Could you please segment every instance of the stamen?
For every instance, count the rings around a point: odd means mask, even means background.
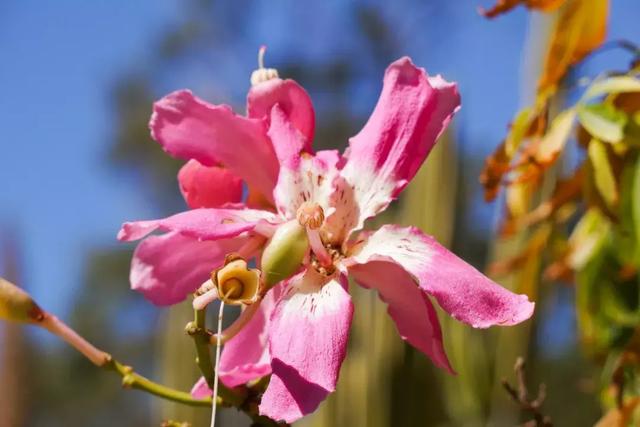
[[[265,45],[261,45],[259,49],[258,57],[258,61],[259,69],[264,69],[264,56],[266,52],[267,46]]]
[[[258,62],[259,68],[253,71],[250,79],[252,87],[253,86],[258,84],[278,77],[278,73],[276,69],[268,68],[264,68],[264,57],[266,50],[266,46],[262,45],[259,49],[258,58]]]
[[[306,228],[306,230],[310,246],[313,252],[322,266],[329,267],[332,263],[332,258],[325,248],[318,230],[324,224],[324,212],[321,206],[316,203],[308,202],[304,202],[298,209],[296,217],[299,223]]]
[[[222,326],[224,303],[221,299],[218,317],[216,350],[214,370],[214,385],[212,399],[212,408],[211,427],[215,427],[215,424],[217,408],[218,384],[219,380],[219,364],[221,348],[221,340],[220,338]]]
[[[316,203],[309,202],[305,202],[297,209],[297,218],[300,224],[305,227],[315,230],[321,227],[324,222],[324,212],[321,206]]]
[[[313,252],[323,267],[329,267],[332,263],[332,259],[330,255],[326,249],[322,241],[318,230],[307,227],[307,234],[309,241],[310,246]]]

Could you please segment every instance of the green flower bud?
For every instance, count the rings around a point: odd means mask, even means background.
[[[265,288],[269,289],[279,282],[288,278],[298,271],[303,260],[309,248],[309,243],[305,227],[301,226],[297,220],[292,220],[282,225],[278,228],[265,247],[262,257],[261,266]]]
[[[27,293],[15,285],[0,277],[0,319],[17,322],[28,323],[38,322],[42,320],[45,314]]]

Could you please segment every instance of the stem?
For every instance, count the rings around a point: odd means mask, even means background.
[[[55,316],[46,313],[39,325],[60,338],[76,349],[95,365],[101,367],[105,365],[111,358],[109,354],[97,348],[82,337]]]
[[[144,391],[162,398],[193,406],[210,406],[213,399],[195,399],[187,392],[179,391],[163,385],[154,382],[134,372],[133,368],[124,365],[112,358],[111,355],[97,348],[55,316],[46,313],[41,321],[37,324],[53,334],[59,337],[69,344],[90,360],[95,365],[119,373],[122,377],[122,383],[125,388],[132,388]]]
[[[190,393],[173,389],[169,387],[156,383],[137,373],[129,366],[124,365],[114,359],[110,359],[101,367],[119,373],[122,377],[122,381],[123,387],[128,388],[141,390],[162,398],[192,406],[210,407],[212,404],[212,399],[196,399],[192,397]]]
[[[201,310],[195,310],[195,317],[194,321],[188,324],[186,329],[187,333],[193,337],[196,348],[197,357],[196,361],[210,389],[213,390],[215,381],[215,373],[209,349],[209,333],[206,328],[206,307]],[[221,383],[219,387],[219,398],[226,404],[240,408],[246,399],[246,392],[242,392],[242,388],[233,390]]]

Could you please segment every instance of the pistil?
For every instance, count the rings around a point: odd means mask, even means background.
[[[320,235],[319,230],[324,222],[324,212],[321,206],[316,203],[304,202],[297,211],[297,217],[298,221],[306,230],[311,250],[322,266],[326,268],[332,266],[332,259],[325,246]]]

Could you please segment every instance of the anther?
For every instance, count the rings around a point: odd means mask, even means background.
[[[324,222],[324,212],[321,206],[316,203],[308,202],[304,202],[299,208],[297,212],[297,218],[299,223],[304,227],[306,227],[312,230],[316,230],[321,227]]]

